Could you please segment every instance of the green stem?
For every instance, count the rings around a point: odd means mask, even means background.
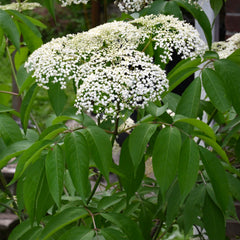
[[[15,96],[19,96],[19,94],[14,92],[6,91],[0,90],[0,93],[14,95]]]
[[[88,205],[95,193],[100,183],[101,179],[103,175],[102,176],[101,172],[97,180],[91,193],[91,194],[87,200],[87,205]]]
[[[17,80],[16,71],[14,65],[12,58],[12,57],[8,48],[7,46],[6,49],[7,53],[10,63],[12,72],[14,79],[15,83]]]

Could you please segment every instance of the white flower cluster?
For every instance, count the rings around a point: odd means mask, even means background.
[[[153,41],[155,50],[159,48],[162,50],[161,59],[162,63],[167,63],[169,59],[172,60],[172,55],[175,49],[176,53],[181,56],[182,59],[190,58],[194,58],[199,55],[202,56],[206,49],[206,44],[200,38],[198,31],[191,25],[172,16],[166,16],[161,14],[159,15],[150,15],[133,20],[131,24],[135,24],[139,27],[144,29],[145,34],[147,34],[149,39]],[[146,36],[143,37],[146,38]]]
[[[40,4],[36,2],[31,2],[27,3],[25,0],[25,2],[17,3],[12,3],[4,5],[0,5],[0,9],[5,10],[12,10],[21,11],[28,10],[32,10],[36,8],[41,7],[41,4]]]
[[[58,0],[60,1],[62,5],[60,6],[64,7],[72,4],[81,4],[79,3],[87,4],[89,0]]]
[[[114,2],[118,7],[120,11],[127,13],[130,12],[137,12],[144,8],[145,7],[153,2],[153,0],[122,0],[118,0]]]
[[[217,52],[219,56],[221,59],[226,58],[230,55],[236,50],[240,48],[240,33],[236,33],[225,41],[215,42],[212,45],[212,50]]]
[[[161,100],[160,94],[168,89],[168,81],[164,72],[160,67],[152,63],[152,59],[141,52],[133,50],[124,50],[104,56],[96,56],[93,60],[86,63],[82,66],[85,72],[85,76],[83,76],[83,82],[78,89],[76,103],[75,105],[78,109],[78,113],[80,113],[84,110],[97,113],[96,117],[100,117],[104,120],[108,117],[118,118],[123,116],[122,111],[126,109],[132,110],[137,107],[143,108],[151,101]]]
[[[126,109],[132,110],[137,107],[143,108],[151,101],[161,100],[160,96],[162,92],[167,90],[168,84],[165,73],[158,65],[154,64],[153,58],[146,55],[139,47],[144,45],[151,37],[155,48],[161,50],[159,57],[164,64],[170,59],[174,49],[184,58],[193,57],[202,53],[205,46],[194,28],[186,23],[169,16],[160,15],[158,16],[146,16],[130,22],[113,22],[102,25],[85,32],[60,38],[54,39],[50,42],[42,46],[31,55],[25,65],[28,72],[33,71],[33,76],[41,87],[48,88],[50,82],[54,83],[59,82],[62,88],[66,88],[67,81],[73,80],[78,90],[76,102],[75,106],[78,108],[78,113],[84,111],[93,112],[103,119],[110,118],[123,117],[122,111]]]

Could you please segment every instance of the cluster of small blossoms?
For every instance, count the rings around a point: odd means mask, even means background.
[[[153,2],[153,0],[122,0],[118,0],[114,2],[118,7],[120,11],[127,13],[130,12],[137,12],[144,8],[145,7]]]
[[[217,52],[219,56],[221,59],[226,58],[230,55],[236,50],[240,48],[240,33],[236,33],[225,41],[215,42],[212,45],[212,50]]]
[[[54,83],[59,82],[62,89],[66,88],[66,80],[74,80],[77,85],[82,76],[79,69],[82,64],[88,61],[92,58],[94,58],[96,53],[100,54],[103,51],[116,51],[119,49],[135,48],[139,44],[141,36],[142,36],[141,31],[131,24],[126,22],[113,22],[101,25],[86,32],[55,39],[51,40],[50,42],[45,44],[34,52],[29,58],[25,65],[28,72],[34,71],[33,75],[36,79],[39,86],[48,89],[50,82]],[[107,58],[106,53],[105,56]]]
[[[84,81],[80,86],[77,93],[76,106],[79,114],[84,110],[95,113],[104,120],[109,117],[114,118],[125,117],[122,113],[123,110],[127,109],[131,110],[137,108],[135,107],[143,108],[150,102],[161,100],[160,94],[168,89],[168,81],[166,78],[165,72],[158,66],[152,63],[152,59],[141,52],[134,50],[123,50],[108,56],[100,56],[92,61],[85,63],[82,67],[83,72],[85,71]]]
[[[172,54],[174,50],[184,58],[197,56],[202,54],[205,49],[205,45],[200,38],[196,30],[190,25],[171,16],[155,15],[140,18],[130,22],[117,22],[107,23],[92,29],[86,32],[55,39],[36,50],[29,58],[25,65],[28,72],[33,71],[33,75],[36,79],[38,85],[45,88],[49,88],[49,83],[60,83],[61,89],[66,88],[67,81],[73,80],[78,90],[77,94],[76,105],[79,113],[83,111],[93,112],[103,119],[110,118],[123,117],[122,110],[128,109],[131,110],[137,107],[144,108],[151,101],[161,100],[160,96],[162,92],[167,90],[168,84],[164,71],[160,69],[159,65],[154,64],[153,59],[138,50],[150,38],[153,42],[155,49],[162,48],[160,59],[165,63],[172,58]]]
[[[19,3],[13,3],[4,5],[0,5],[0,9],[5,10],[12,10],[21,11],[19,12],[26,10],[32,10],[36,8],[41,7],[41,4],[40,4],[36,2],[28,2],[30,3],[25,2],[21,2]]]
[[[154,49],[160,48],[163,52],[160,57],[161,61],[165,63],[172,60],[172,55],[175,49],[178,55],[180,55],[182,59],[190,58],[194,58],[197,56],[202,56],[206,49],[206,44],[200,38],[198,31],[191,25],[172,16],[168,16],[159,14],[161,15],[150,15],[133,20],[131,24],[135,24],[140,28],[144,29],[145,34],[147,34],[149,39],[151,38],[154,44]],[[143,37],[146,38],[146,35]]]
[[[73,4],[79,4],[84,3],[82,4],[87,4],[89,0],[58,0],[61,2],[61,6],[63,7]]]

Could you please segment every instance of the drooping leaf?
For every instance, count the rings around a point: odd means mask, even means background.
[[[230,109],[231,105],[231,103],[227,96],[226,97],[226,92],[224,88],[223,84],[217,73],[214,70],[207,68],[203,70],[202,75],[202,80],[204,88],[208,96],[212,102],[213,104],[219,111],[224,113],[225,112]]]
[[[157,15],[160,13],[162,13],[164,10],[164,8],[166,4],[166,2],[162,0],[158,0],[154,1],[151,5],[150,4],[148,8],[144,8],[144,9],[140,11],[140,15],[143,16],[152,14]]]
[[[33,103],[38,90],[37,84],[34,84],[28,91],[24,98],[23,99],[21,106],[20,112],[21,116],[21,120],[23,127],[25,133],[26,133],[28,125],[28,123],[30,116],[30,111],[31,113]]]
[[[23,65],[27,59],[28,57],[29,50],[28,47],[24,46],[25,47],[21,47],[20,50],[15,53],[14,58],[14,62],[16,70],[19,71],[20,67],[23,66]]]
[[[166,221],[166,225],[169,226],[171,225],[177,216],[179,211],[181,199],[181,195],[179,185],[177,181],[169,190],[168,194],[167,203]]]
[[[26,18],[34,24],[34,25],[39,27],[45,29],[48,27],[40,21],[35,18],[28,16],[25,15]]]
[[[36,214],[36,200],[38,192],[40,191],[39,186],[43,175],[44,167],[44,157],[43,157],[39,159],[28,168],[25,174],[25,176],[23,184],[23,197],[25,206],[32,223],[34,222]]]
[[[210,240],[217,240],[215,239],[221,240],[225,240],[225,222],[224,217],[221,211],[208,194],[209,193],[206,193],[205,198],[203,209],[203,215],[202,220],[204,224],[204,229],[205,227],[208,236]]]
[[[184,8],[185,9],[196,19],[203,30],[204,33],[208,44],[209,49],[211,49],[212,39],[212,32],[211,25],[207,16],[200,6],[198,7],[195,6],[197,5],[192,4],[187,1],[181,0],[174,0],[179,6]]]
[[[27,232],[32,228],[32,223],[31,225],[30,219],[28,219],[24,221],[17,225],[11,232],[8,238],[8,240],[17,240],[19,239]]]
[[[31,31],[27,25],[23,23],[19,22],[18,21],[18,25],[20,29],[23,36],[25,42],[26,42],[28,49],[32,52],[40,47],[43,43],[41,37],[37,36],[33,31]]]
[[[148,204],[147,203],[143,201],[140,208],[141,211],[139,217],[139,225],[143,235],[145,239],[150,239],[151,235],[151,231],[153,224],[152,220],[154,216],[153,212],[148,208]]]
[[[34,226],[36,227],[33,227],[30,229],[24,234],[22,236],[19,240],[27,240],[25,239],[32,240],[36,240],[41,233],[41,232],[43,229],[43,228],[39,226]]]
[[[223,82],[227,96],[232,102],[232,104],[237,113],[240,113],[240,100],[239,96],[240,92],[240,82],[239,78],[240,74],[240,69],[239,65],[229,60],[225,59],[224,59],[219,60],[214,62],[215,70],[219,76],[220,76]]]
[[[55,6],[54,6],[56,1],[54,0],[44,0],[44,2],[43,0],[44,4],[48,10],[51,15],[54,19],[56,22],[55,13]]]
[[[234,177],[233,175],[227,172],[227,175],[229,186],[230,191],[233,197],[239,201],[240,201],[240,182],[239,178]]]
[[[127,137],[124,142],[122,146],[121,151],[119,163],[119,169],[121,173],[120,180],[122,185],[126,191],[127,193],[128,199],[136,192],[139,187],[144,175],[145,164],[143,160],[140,163],[136,169],[134,169],[133,162],[133,161],[130,154],[129,144],[129,140]]]
[[[8,162],[9,161],[13,158],[19,156],[21,154],[28,148],[32,145],[32,142],[27,140],[23,140],[14,143],[10,145],[0,153],[0,169],[4,167],[5,167]]]
[[[98,208],[100,211],[105,210],[111,207],[122,200],[122,197],[117,194],[115,194],[113,195],[104,197],[100,200],[98,204]]]
[[[165,2],[166,4],[164,7],[164,14],[167,15],[172,15],[181,20],[183,20],[182,12],[181,11],[179,7],[176,3],[177,2],[171,1],[167,2]]]
[[[43,174],[40,180],[38,189],[38,193],[36,197],[36,212],[35,210],[36,220],[38,224],[39,224],[44,216],[46,215],[48,210],[53,206],[54,202],[54,201],[50,193],[46,177],[45,171],[43,171]]]
[[[91,159],[94,161],[97,167],[106,179],[108,182],[109,176],[109,171],[112,164],[112,148],[109,136],[105,132],[104,130],[98,127],[94,126],[90,126],[85,129],[86,130],[84,134],[88,144]]]
[[[154,145],[152,161],[154,174],[160,187],[160,190],[162,194],[163,200],[166,192],[176,176],[181,146],[181,135],[178,129],[174,127],[167,127],[162,129],[159,134]]]
[[[78,207],[72,207],[64,210],[58,214],[54,215],[49,221],[46,225],[41,235],[40,234],[39,240],[46,240],[50,238],[54,233],[71,223],[76,221],[79,219],[83,218],[88,215],[87,211],[85,209]]]
[[[184,232],[186,236],[192,228],[193,225],[197,223],[197,220],[200,215],[201,215],[201,211],[203,204],[205,196],[206,191],[204,186],[202,185],[200,185],[193,189],[190,193],[184,206],[183,212],[184,226]]]
[[[139,227],[136,222],[127,217],[122,214],[114,213],[101,213],[101,216],[107,220],[111,222],[121,229],[127,236],[129,240],[132,239],[144,240],[144,238]]]
[[[148,143],[151,137],[154,133],[156,131],[157,125],[151,124],[142,124],[138,126],[137,126],[130,135],[129,138],[129,150],[133,164],[134,170],[135,173],[142,159]]]
[[[19,51],[20,48],[20,35],[16,26],[10,15],[5,11],[0,9],[0,28],[2,28],[4,32],[13,44]]]
[[[69,134],[65,137],[64,144],[66,156],[66,161],[69,171],[71,178],[76,189],[82,198],[83,201],[85,202],[88,195],[90,191],[90,183],[88,178],[89,172],[89,151],[87,143],[82,133],[80,132],[74,132],[70,134]]]
[[[53,149],[49,150],[48,154],[45,160],[45,165],[46,175],[50,193],[52,197],[58,206],[59,208],[60,206],[60,200],[63,189],[64,171],[65,166],[64,165],[64,157],[63,152],[60,146],[59,145],[55,145]]]
[[[4,114],[0,114],[0,136],[1,136],[3,140],[6,145],[9,145],[15,142],[22,140],[22,134],[19,127],[15,121],[10,117]]]
[[[222,8],[223,4],[223,0],[210,0],[210,4],[212,9],[213,9],[215,17],[217,16]]]
[[[211,152],[201,147],[200,150],[201,158],[206,169],[208,175],[211,181],[216,198],[217,201],[221,207],[224,213],[224,211],[228,210],[228,208],[230,203],[230,199],[229,188],[227,177],[224,169],[220,162],[220,160]]]
[[[199,164],[200,157],[198,147],[194,140],[188,138],[187,137],[182,146],[180,156],[178,172],[179,185],[181,193],[183,199],[186,197],[193,187],[197,179]]]
[[[179,102],[181,98],[179,95],[171,92],[169,93],[163,98],[163,102],[166,104],[168,104],[168,108],[172,110],[174,112],[176,112],[176,109]]]
[[[58,83],[52,83],[54,84],[50,84],[48,92],[49,99],[52,107],[56,115],[59,116],[63,111],[65,105],[67,101],[67,97],[64,91],[60,88],[60,84]]]

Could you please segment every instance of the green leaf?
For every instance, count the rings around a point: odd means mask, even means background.
[[[28,91],[24,98],[23,99],[21,106],[20,112],[21,116],[21,120],[24,131],[26,133],[28,127],[28,123],[30,116],[30,111],[31,113],[33,103],[35,98],[38,91],[38,89],[37,84],[34,84]]]
[[[194,140],[188,138],[187,137],[182,146],[180,156],[178,172],[179,185],[182,197],[182,199],[186,199],[185,198],[194,186],[197,179],[199,166],[199,161],[200,157],[198,147]]]
[[[179,102],[181,98],[182,97],[177,94],[170,92],[163,98],[163,100],[164,104],[168,104],[168,108],[172,110],[174,112],[176,112],[176,109]]]
[[[6,145],[9,145],[15,142],[22,140],[22,134],[20,129],[16,122],[10,117],[6,115],[2,114],[0,114],[0,136],[1,136],[3,140]]]
[[[41,38],[41,34],[35,25],[23,14],[17,11],[13,10],[7,10],[8,13],[13,16],[18,20],[25,24],[29,29],[29,31],[31,31],[37,36],[40,38]]]
[[[199,216],[201,215],[201,212],[205,196],[206,191],[204,186],[203,185],[199,185],[191,191],[186,201],[185,205],[183,209],[184,228],[184,232],[186,236],[192,228],[193,225],[197,223],[198,217]]]
[[[54,201],[51,196],[48,186],[47,180],[46,177],[45,172],[43,172],[43,175],[40,180],[38,189],[38,193],[36,197],[36,213],[35,211],[37,223],[39,224],[44,216],[46,216],[48,210],[53,206],[54,202]]]
[[[205,136],[197,134],[194,135],[200,138],[207,144],[213,148],[225,162],[229,164],[229,160],[227,154],[225,152],[217,142]]]
[[[82,227],[74,227],[64,233],[59,239],[60,240],[70,240],[68,239],[75,240],[92,240],[94,236],[95,233],[94,230]]]
[[[102,235],[103,235],[106,240],[126,240],[126,238],[123,234],[123,233],[116,229],[109,227],[105,228],[102,228],[100,231]]]
[[[24,234],[23,235],[19,240],[24,240],[28,239],[29,240],[36,240],[40,234],[42,232],[43,228],[39,226],[34,226],[36,227],[33,227]]]
[[[33,18],[29,16],[25,16],[28,20],[32,22],[34,25],[44,29],[48,28],[47,27],[47,26],[35,18]]]
[[[168,108],[168,104],[166,104],[160,107],[156,106],[156,104],[155,104],[151,102],[150,102],[146,109],[152,116],[157,117],[161,115],[165,112],[166,112],[167,108]]]
[[[23,183],[23,197],[25,206],[32,223],[33,223],[35,218],[36,212],[36,201],[37,195],[39,191],[39,186],[43,175],[44,167],[44,161],[43,157],[39,159],[28,168],[25,173]]]
[[[182,12],[181,11],[179,7],[176,3],[177,2],[171,1],[167,2],[165,2],[166,4],[164,7],[164,14],[167,15],[172,15],[181,20],[183,20]]]
[[[14,143],[10,145],[4,150],[0,153],[0,169],[6,166],[8,162],[9,161],[13,158],[19,156],[21,154],[28,148],[32,145],[32,142],[27,140],[23,140]]]
[[[112,164],[112,148],[109,135],[102,129],[98,127],[94,126],[90,126],[85,129],[84,134],[88,144],[91,159],[94,161],[97,167],[106,179],[108,182],[109,176],[109,170]]]
[[[44,139],[53,139],[58,135],[66,130],[68,128],[65,125],[61,124],[56,124],[52,125],[44,130],[39,137],[39,140]]]
[[[98,204],[98,208],[100,211],[105,210],[111,207],[117,203],[119,203],[122,199],[122,197],[116,194],[115,195],[103,197],[99,202]]]
[[[0,9],[0,28],[2,28],[4,32],[17,49],[18,51],[20,48],[20,35],[16,26],[10,15],[7,12]]]
[[[60,84],[58,83],[53,83],[55,84],[50,84],[48,92],[49,99],[55,113],[58,117],[61,114],[67,101],[67,97],[64,91],[60,88]]]
[[[21,47],[19,51],[15,53],[14,60],[16,70],[18,71],[21,65],[22,66],[24,64],[28,57],[29,49],[26,47]]]
[[[216,137],[214,132],[212,128],[210,127],[205,123],[200,120],[192,118],[186,118],[183,116],[175,115],[175,123],[180,122],[188,123],[189,124],[193,126],[198,128],[200,130],[205,134],[211,138],[212,140],[216,141]]]
[[[200,148],[200,150],[201,158],[206,169],[208,175],[211,181],[216,198],[223,211],[227,210],[229,206],[230,198],[228,180],[224,169],[220,162],[220,160],[211,152],[203,148]]]
[[[65,166],[64,165],[64,157],[63,152],[60,146],[55,144],[54,148],[49,151],[47,156],[45,160],[45,165],[46,175],[50,193],[51,193],[52,197],[58,206],[59,208],[60,206],[60,201],[63,189],[64,171]]]
[[[73,208],[68,208],[59,213],[52,217],[46,225],[42,233],[39,238],[39,240],[45,240],[50,238],[54,233],[73,222],[77,221],[79,219],[86,217],[88,214],[85,209],[78,207],[71,207]]]
[[[13,111],[15,110],[11,108],[4,105],[0,104],[0,113],[9,112]]]
[[[240,65],[240,49],[236,49],[238,50],[235,50],[232,54],[227,57],[227,59],[239,65]]]
[[[30,219],[26,219],[28,220],[22,222],[13,229],[10,234],[8,238],[8,240],[18,240],[28,231],[32,228],[32,223],[31,225]]]
[[[231,106],[231,103],[226,94],[226,92],[222,82],[218,75],[214,70],[207,68],[203,70],[202,75],[202,80],[204,88],[208,96],[212,102],[215,107],[221,112],[223,112],[223,113],[229,110]]]
[[[179,159],[180,152],[181,146],[181,135],[178,129],[174,127],[167,127],[162,129],[159,134],[156,140],[153,151],[152,161],[154,174],[160,187],[163,199],[169,187],[173,181],[176,176]]]
[[[89,152],[87,143],[82,133],[80,132],[74,132],[70,134],[69,134],[65,137],[64,144],[66,156],[66,161],[69,171],[71,178],[76,189],[82,198],[82,199],[85,203],[87,198],[90,192],[90,183],[88,178],[89,172]]]
[[[106,213],[101,213],[101,216],[105,218],[107,220],[111,222],[120,228],[127,236],[129,240],[132,239],[144,240],[144,238],[139,227],[136,222],[127,217],[122,214],[115,213],[111,213],[105,214]]]
[[[151,137],[154,133],[156,131],[157,125],[151,124],[141,124],[136,127],[130,135],[129,138],[129,150],[133,164],[133,169],[135,173],[142,159],[148,143]]]
[[[212,9],[213,9],[215,17],[218,15],[223,5],[223,0],[210,0],[210,4]]]
[[[221,78],[223,82],[227,96],[232,102],[234,109],[238,112],[236,113],[240,113],[240,100],[239,96],[240,92],[240,82],[239,78],[240,74],[240,69],[239,65],[226,59],[220,59],[222,60],[215,61],[214,66],[215,66],[215,70]]]
[[[227,175],[229,186],[230,191],[233,197],[239,201],[240,201],[240,182],[239,178],[234,177],[233,175],[227,172]]]
[[[155,1],[151,4],[147,7],[149,8],[144,8],[141,12],[140,10],[140,15],[143,16],[152,14],[157,15],[160,13],[163,13],[166,3],[165,1],[161,0],[157,0]]]
[[[188,1],[180,0],[174,0],[179,6],[184,8],[185,9],[196,19],[203,30],[208,44],[209,49],[211,49],[212,39],[212,32],[211,25],[207,16],[200,6],[198,7],[197,7],[193,4],[189,3]]]
[[[128,200],[129,200],[132,195],[136,192],[140,185],[144,176],[145,164],[146,163],[142,160],[136,169],[134,169],[133,164],[133,162],[131,158],[129,146],[129,138],[126,138],[122,146],[121,151],[119,163],[119,168],[121,174],[123,174],[118,177],[120,177],[120,181],[122,185],[126,191]]]
[[[166,218],[166,224],[167,226],[171,226],[171,223],[172,225],[174,220],[177,216],[179,211],[181,199],[181,196],[178,182],[176,182],[170,189],[167,195],[168,195],[167,205]]]
[[[34,163],[39,156],[43,149],[47,148],[52,142],[53,141],[47,140],[43,140],[41,141],[35,142],[31,147],[24,151],[24,152],[21,156],[18,161],[18,166],[17,164],[16,171],[14,177],[10,183],[9,184],[9,185],[12,184],[21,177],[21,176],[30,164]]]
[[[217,240],[215,239],[221,240],[225,240],[225,222],[224,217],[221,211],[215,204],[208,194],[208,192],[205,196],[205,199],[203,209],[203,215],[202,220],[204,224],[204,229],[205,227],[208,236],[210,240]]]
[[[32,52],[40,47],[43,43],[41,38],[37,36],[34,32],[32,32],[26,24],[19,22],[18,21],[18,25],[20,29],[23,36],[24,41],[26,42],[28,49]]]
[[[200,100],[201,86],[201,82],[199,77],[195,79],[194,80],[188,87],[184,92],[180,100],[176,110],[176,114],[180,114],[186,116],[186,117],[195,118],[197,117]]]
[[[55,0],[44,0],[43,2],[46,7],[51,15],[56,22],[55,13]]]
[[[187,88],[184,92],[179,102],[176,110],[176,114],[178,114],[191,118],[196,118],[198,114],[199,105],[200,105],[201,86],[201,82],[199,77],[195,79],[194,80]],[[190,133],[192,132],[193,127],[185,124],[186,123],[179,123],[175,125],[183,129],[185,132]]]

